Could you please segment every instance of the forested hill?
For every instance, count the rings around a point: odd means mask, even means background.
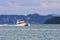
[[[60,17],[53,17],[55,18],[51,18],[45,21],[44,24],[60,24]]]

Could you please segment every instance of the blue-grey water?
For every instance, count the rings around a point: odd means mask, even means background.
[[[39,24],[35,25],[37,24],[29,26],[8,26],[10,25],[6,26],[0,26],[0,40],[60,40],[60,25],[58,24],[52,24],[54,25],[50,24],[43,24],[37,25]]]

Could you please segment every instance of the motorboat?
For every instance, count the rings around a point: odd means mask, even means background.
[[[30,24],[26,22],[25,22],[22,20],[17,20],[17,23],[15,23],[19,26],[30,26]]]
[[[16,24],[0,24],[0,26],[30,26],[30,24],[22,20],[17,20]]]

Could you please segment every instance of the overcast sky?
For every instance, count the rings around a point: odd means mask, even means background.
[[[10,15],[14,14],[18,15],[16,14],[21,15],[25,15],[29,14],[38,13],[42,15],[52,14],[56,13],[54,14],[60,14],[60,0],[0,0],[0,16],[2,14],[6,14],[4,15],[9,14],[9,15],[12,14]]]

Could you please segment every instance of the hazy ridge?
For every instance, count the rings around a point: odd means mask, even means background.
[[[49,19],[54,18],[56,16],[49,15],[45,15],[33,14],[28,14],[27,16],[23,15],[0,15],[0,24],[16,24],[16,21],[20,19],[21,19],[32,24],[42,24]]]

